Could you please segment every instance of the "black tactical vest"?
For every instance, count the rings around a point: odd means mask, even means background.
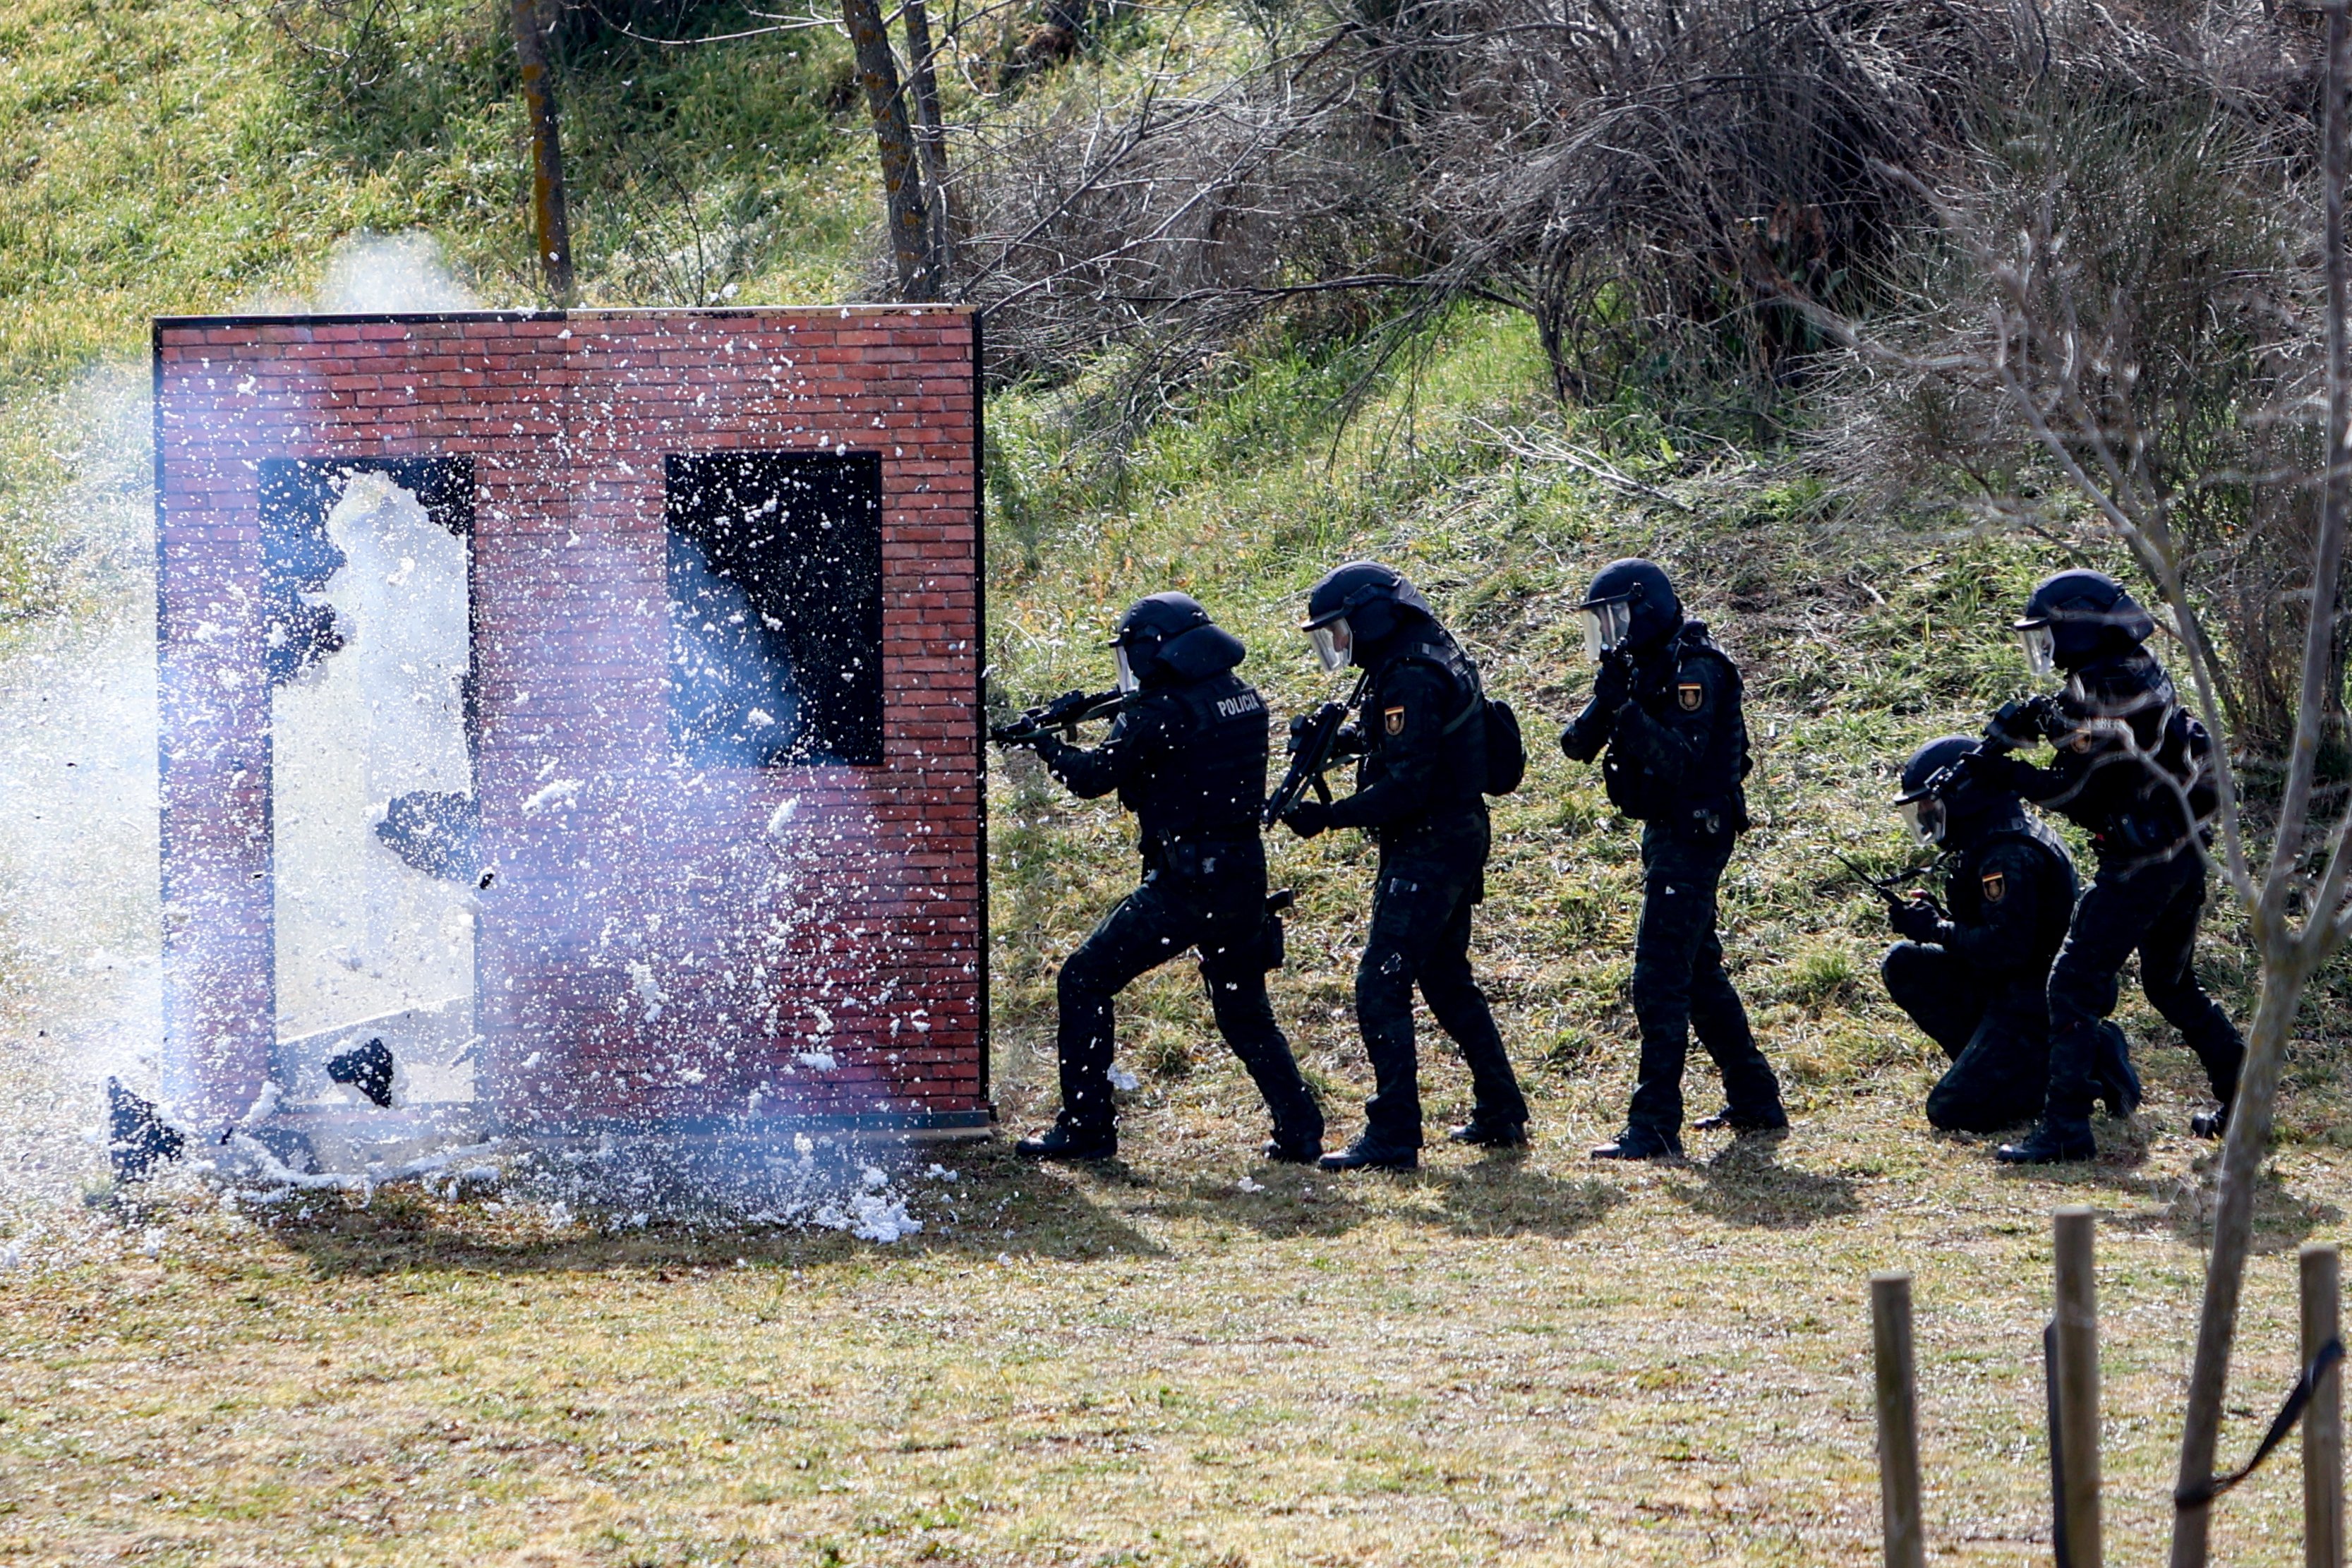
[[[2078,889],[2076,872],[2063,842],[2048,826],[2019,812],[1977,832],[1952,858],[1946,887],[1946,900],[1955,922],[1971,926],[1983,923],[1988,894],[1983,868],[1985,858],[1996,847],[2020,843],[2032,846],[2044,864],[2045,872],[2034,889],[2003,889],[2004,898],[2035,898],[2034,953],[2013,955],[2021,964],[2037,959],[2044,964],[2055,955],[2068,931]]]
[[[1448,686],[1440,762],[1425,816],[1431,821],[1469,809],[1484,814],[1487,763],[1481,687],[1475,668],[1443,627],[1423,626],[1405,635],[1373,671],[1361,712],[1377,715],[1382,706],[1384,679],[1408,664],[1416,664],[1441,674]],[[1359,789],[1385,777],[1389,766],[1382,753],[1387,739],[1376,724],[1364,724],[1369,749],[1359,767]],[[1417,824],[1384,824],[1380,833],[1384,842],[1408,837]]]
[[[2184,845],[2197,826],[2190,814],[2210,815],[2217,796],[2203,770],[2212,765],[2203,729],[2180,706],[2169,677],[2152,655],[2137,648],[2093,661],[2072,675],[2058,700],[2059,710],[2077,727],[2075,741],[2058,741],[2051,769],[2067,783],[2064,792],[2042,803],[2073,819],[2095,835],[2105,864],[2163,858]],[[2190,812],[2185,812],[2177,784],[2189,791]]]
[[[1696,662],[1711,662],[1720,675],[1726,712],[1714,727],[1706,753],[1685,770],[1669,798],[1664,782],[1653,777],[1649,770],[1619,754],[1614,741],[1602,763],[1611,802],[1632,818],[1681,828],[1697,820],[1713,818],[1706,834],[1744,831],[1751,824],[1746,810],[1743,783],[1752,765],[1744,714],[1743,684],[1738,667],[1708,637],[1704,623],[1687,620],[1656,656],[1664,665],[1664,679],[1656,681],[1649,669],[1636,667],[1635,684],[1672,695],[1680,684],[1677,678]],[[1672,713],[1653,713],[1662,722],[1673,722]]]
[[[1142,700],[1164,706],[1170,716],[1168,731],[1150,767],[1118,791],[1121,804],[1137,816],[1145,846],[1197,838],[1255,838],[1265,794],[1269,747],[1267,713],[1257,691],[1229,670],[1198,682],[1151,689]]]

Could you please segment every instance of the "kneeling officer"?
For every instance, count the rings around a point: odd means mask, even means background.
[[[1266,868],[1259,825],[1269,750],[1267,713],[1257,691],[1233,673],[1246,655],[1244,646],[1185,593],[1167,592],[1142,598],[1123,617],[1113,643],[1126,700],[1101,746],[1077,749],[1049,731],[1028,742],[1055,775],[1084,799],[1112,793],[1139,817],[1143,871],[1140,886],[1112,910],[1061,969],[1057,984],[1061,1111],[1052,1130],[1016,1143],[1018,1152],[1035,1157],[1099,1160],[1117,1153],[1110,1068],[1114,1052],[1114,995],[1136,977],[1196,946],[1218,1029],[1250,1074],[1274,1118],[1268,1158],[1311,1164],[1320,1154],[1324,1121],[1271,1011],[1264,975],[1279,958],[1278,928],[1266,908]]]
[[[1923,897],[1891,904],[1889,922],[1903,938],[1885,953],[1881,969],[1889,995],[1952,1060],[1927,1101],[1928,1121],[1946,1131],[1989,1132],[2035,1118],[2042,1108],[2049,1055],[2048,974],[2071,918],[2078,883],[2071,857],[2054,833],[2026,812],[2017,795],[1954,775],[1951,764],[1978,749],[1971,738],[1955,735],[1930,742],[1916,752],[1903,770],[1898,805],[1922,845],[1941,848],[1948,912]],[[2123,1089],[2106,1089],[2122,1110]]]

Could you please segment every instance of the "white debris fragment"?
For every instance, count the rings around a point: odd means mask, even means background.
[[[583,781],[577,779],[558,779],[544,786],[525,800],[521,810],[528,816],[551,805],[570,805],[575,804]]]
[[[817,1070],[829,1071],[837,1069],[838,1060],[831,1052],[824,1050],[811,1050],[797,1053],[794,1059],[802,1066]]]
[[[1261,1184],[1257,1183],[1247,1175],[1244,1175],[1237,1183],[1238,1191],[1247,1194],[1262,1193],[1267,1189]]]
[[[640,960],[629,962],[625,966],[637,997],[646,1007],[645,1021],[650,1023],[656,1021],[662,1012],[666,995],[655,977],[650,963]]]
[[[1140,1087],[1140,1080],[1138,1076],[1126,1069],[1114,1066],[1109,1069],[1108,1078],[1114,1089],[1119,1091],[1133,1091]]]

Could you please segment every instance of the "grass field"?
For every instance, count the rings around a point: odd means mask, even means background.
[[[1020,700],[1105,680],[1104,632],[1133,596],[1187,586],[1250,643],[1249,674],[1286,713],[1325,694],[1294,625],[1301,594],[1329,563],[1376,552],[1429,590],[1529,728],[1532,774],[1506,803],[1475,952],[1535,1106],[1537,1146],[1516,1159],[1437,1150],[1419,1176],[1338,1179],[1256,1163],[1262,1121],[1183,964],[1141,981],[1122,1002],[1126,1161],[1097,1171],[1022,1168],[1001,1142],[917,1153],[897,1180],[925,1228],[887,1247],[822,1231],[613,1222],[491,1191],[445,1199],[409,1187],[254,1211],[186,1178],[116,1193],[73,1129],[97,1120],[96,1076],[45,1033],[105,987],[59,959],[55,865],[7,864],[0,940],[0,1563],[1864,1563],[1877,1554],[1864,1280],[1880,1267],[1917,1272],[1931,1539],[1939,1561],[2048,1561],[2039,1359],[2054,1205],[2100,1209],[2111,1562],[2156,1560],[2202,1253],[2194,1067],[2136,997],[2121,1012],[2148,1070],[2151,1103],[2088,1167],[2004,1173],[1979,1140],[1932,1136],[1918,1110],[1937,1064],[1877,988],[1883,919],[1832,852],[1890,871],[1909,858],[1885,803],[1901,756],[2023,685],[2001,623],[2038,574],[2101,551],[2058,514],[2043,538],[1983,535],[1948,510],[1861,515],[1822,490],[1799,449],[1754,453],[1646,409],[1559,414],[1523,324],[1476,312],[1446,321],[1344,428],[1331,416],[1351,362],[1309,331],[1245,345],[1115,466],[1076,437],[1069,391],[1006,391],[989,407],[990,656],[997,684]],[[513,103],[490,7],[433,0],[400,6],[388,80],[327,69],[338,40],[275,25],[329,8],[31,0],[0,23],[0,638],[10,680],[68,624],[144,614],[138,353],[146,313],[306,297],[333,243],[361,230],[425,226],[493,303],[524,300]],[[1661,558],[1748,671],[1757,819],[1724,889],[1729,959],[1797,1121],[1777,1144],[1694,1139],[1690,1163],[1620,1169],[1582,1158],[1617,1127],[1631,1076],[1635,836],[1550,742],[1586,680],[1567,605],[1610,557]],[[615,51],[570,63],[589,292],[610,302],[833,297],[851,288],[870,187],[839,102],[840,47],[819,34],[783,34],[735,55]],[[1049,1117],[1054,968],[1134,874],[1129,830],[1108,803],[1075,804],[1018,756],[992,778],[996,1086],[1009,1130]],[[2344,1232],[2347,993],[2340,965],[2316,986],[2290,1066],[2224,1448],[2242,1455],[2292,1374],[2294,1243]],[[1276,878],[1301,894],[1276,1005],[1343,1139],[1370,1085],[1348,1009],[1370,855],[1341,833],[1276,847]],[[2221,1505],[2219,1561],[2280,1567],[2301,1560],[2292,1457]],[[2210,921],[2205,973],[2242,1016],[2252,973],[2233,914]],[[1424,1054],[1433,1121],[1466,1111],[1465,1077],[1434,1037]],[[1565,459],[1601,451],[1640,491]]]
[[[1995,1175],[1974,1147],[1922,1133],[1916,1072],[1809,1102],[1780,1148],[1696,1146],[1691,1164],[1596,1171],[1578,1154],[1609,1122],[1548,1084],[1538,1101],[1541,1142],[1525,1160],[1436,1154],[1418,1177],[1340,1180],[1254,1165],[1246,1085],[1221,1066],[1142,1095],[1122,1164],[1078,1174],[1019,1167],[1000,1144],[949,1156],[961,1182],[919,1184],[926,1231],[891,1248],[794,1235],[600,1234],[410,1194],[262,1228],[183,1197],[128,1215],[123,1255],[0,1289],[0,1560],[12,1563],[1864,1563],[1877,1561],[1864,1275],[1888,1265],[1916,1270],[1931,1536],[1938,1561],[2047,1562],[2037,1330],[2048,1306],[2047,1209],[2080,1201],[2100,1208],[2110,1562],[2156,1560],[2199,1254],[2190,1148],[2168,1108],[2145,1119],[2102,1164],[2053,1177]],[[2261,1418],[2292,1376],[2292,1252],[2257,1260],[2236,1406]],[[2221,1562],[2295,1563],[2296,1472],[2288,1457],[2222,1508]],[[2263,1234],[2272,1247],[2338,1227],[2347,1184],[2330,1156],[2284,1154]],[[2248,1447],[2260,1420],[2232,1420],[2229,1447]]]

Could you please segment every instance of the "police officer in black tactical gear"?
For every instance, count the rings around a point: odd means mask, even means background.
[[[1599,664],[1591,699],[1561,733],[1562,751],[1575,762],[1601,760],[1609,798],[1623,815],[1643,823],[1644,897],[1636,938],[1632,993],[1642,1039],[1637,1079],[1625,1129],[1614,1141],[1592,1151],[1594,1158],[1642,1159],[1680,1155],[1685,1059],[1692,1029],[1721,1070],[1727,1107],[1696,1125],[1747,1133],[1775,1131],[1788,1125],[1774,1072],[1757,1047],[1741,1001],[1725,972],[1716,925],[1717,888],[1738,835],[1748,826],[1742,783],[1750,766],[1738,669],[1696,621],[1687,620],[1666,574],[1651,561],[1626,558],[1603,568],[1582,605],[1588,652]]]
[[[1320,1155],[1324,1121],[1271,1011],[1265,975],[1279,960],[1279,927],[1266,908],[1266,868],[1259,824],[1269,748],[1267,714],[1257,690],[1234,674],[1246,649],[1188,595],[1170,591],[1143,598],[1125,615],[1114,640],[1120,686],[1129,695],[1100,747],[1072,747],[1048,730],[1032,742],[1046,766],[1082,799],[1112,793],[1139,818],[1143,872],[1140,886],[1115,907],[1064,965],[1057,981],[1061,1111],[1052,1130],[1016,1143],[1018,1152],[1037,1157],[1099,1160],[1117,1152],[1110,1069],[1114,1052],[1113,996],[1133,979],[1195,946],[1218,1028],[1255,1083],[1274,1119],[1267,1158],[1310,1164]]]
[[[1486,702],[1477,671],[1409,581],[1384,564],[1357,561],[1328,573],[1311,592],[1304,626],[1328,672],[1352,663],[1365,671],[1360,721],[1364,747],[1355,793],[1328,805],[1307,798],[1283,820],[1308,838],[1330,827],[1360,827],[1377,840],[1380,855],[1370,934],[1356,975],[1356,1013],[1376,1082],[1364,1132],[1346,1151],[1323,1157],[1324,1169],[1414,1169],[1423,1142],[1412,999],[1416,984],[1440,1025],[1459,1047],[1473,1078],[1474,1112],[1451,1138],[1486,1148],[1524,1145],[1528,1111],[1486,998],[1473,978],[1468,954],[1473,907],[1485,898],[1483,869],[1489,851]]]
[[[2191,1119],[2198,1133],[2216,1136],[2224,1127],[2245,1048],[2241,1035],[2192,973],[2193,946],[2207,892],[2202,841],[2215,800],[2210,738],[2179,704],[2167,673],[2145,647],[2155,622],[2114,579],[2095,572],[2074,569],[2037,585],[2016,628],[2034,674],[2066,673],[2066,685],[2055,698],[2007,705],[1986,731],[1989,743],[1961,764],[1973,784],[2021,795],[2084,826],[2091,834],[2099,867],[2079,902],[2047,984],[2053,1038],[2042,1125],[2029,1140],[1997,1151],[2004,1163],[2038,1163],[2088,1158],[2096,1152],[2088,1121],[2103,1050],[2113,1039],[2100,1028],[2116,1003],[2118,970],[2136,950],[2147,998],[2198,1056],[2221,1109]],[[2048,766],[2032,766],[2008,752],[2047,741],[2055,748]]]
[[[2054,832],[2027,814],[2016,795],[1989,788],[1955,772],[1952,764],[1977,749],[1973,740],[1955,734],[1929,742],[1904,767],[1897,805],[1920,844],[1938,848],[1947,910],[1922,895],[1889,907],[1889,922],[1905,940],[1888,949],[1881,968],[1889,995],[1952,1060],[1927,1099],[1930,1124],[1947,1131],[1990,1132],[2033,1119],[2041,1110],[2048,1069],[2049,1018],[2046,992],[2051,963],[2066,934],[2078,887],[2073,860]],[[2140,1096],[2119,1032],[2109,1024],[2097,1073],[2098,1089],[2116,1115],[2129,1114]]]

